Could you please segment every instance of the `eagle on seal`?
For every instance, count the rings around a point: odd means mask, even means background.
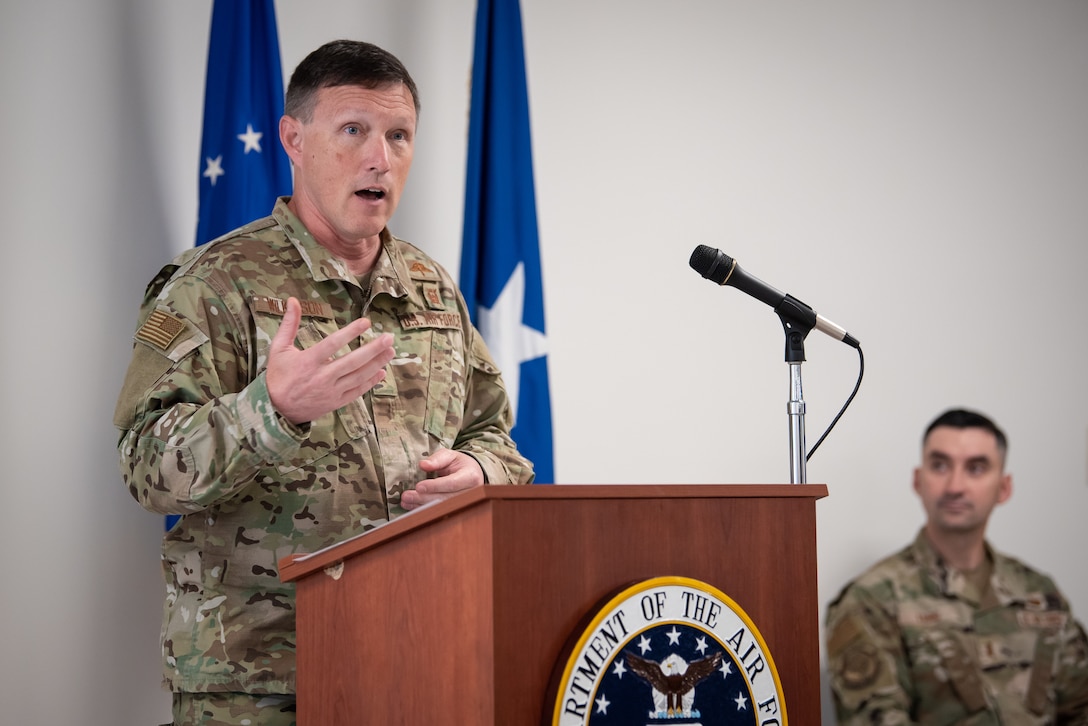
[[[652,688],[666,696],[667,702],[667,716],[679,715],[682,710],[682,697],[717,669],[722,661],[722,653],[720,652],[689,663],[683,673],[672,673],[676,665],[667,658],[665,662],[669,672],[666,673],[661,664],[641,657],[628,650],[625,655],[628,666],[631,671],[650,684]]]

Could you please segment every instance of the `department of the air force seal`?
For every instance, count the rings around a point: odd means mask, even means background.
[[[637,583],[615,596],[597,612],[571,651],[555,695],[552,726],[786,726],[787,718],[778,673],[762,638],[751,619],[735,602],[718,590],[697,580],[664,576]]]

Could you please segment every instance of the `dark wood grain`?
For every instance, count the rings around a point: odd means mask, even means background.
[[[553,703],[555,667],[563,667],[570,639],[607,598],[630,584],[654,577],[679,576],[700,580],[721,590],[753,619],[779,671],[788,719],[796,724],[819,724],[820,712],[815,500],[828,494],[824,485],[666,485],[600,486],[559,485],[522,487],[485,487],[466,493],[309,558],[281,561],[281,577],[298,586],[298,693],[300,726],[379,724],[493,724],[507,726],[540,724]],[[325,569],[343,562],[343,573],[335,580]]]

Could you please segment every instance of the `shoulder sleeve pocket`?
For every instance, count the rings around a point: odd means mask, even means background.
[[[187,321],[160,307],[155,309],[139,327],[134,337],[133,353],[118,400],[113,421],[116,427],[127,430],[134,424],[137,411],[151,389],[182,359],[209,339],[207,335]]]

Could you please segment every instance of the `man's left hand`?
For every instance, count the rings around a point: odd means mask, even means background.
[[[443,447],[420,461],[420,468],[434,477],[421,480],[414,489],[403,492],[400,505],[409,511],[429,503],[446,499],[458,492],[485,484],[483,471],[476,459],[464,453]]]

